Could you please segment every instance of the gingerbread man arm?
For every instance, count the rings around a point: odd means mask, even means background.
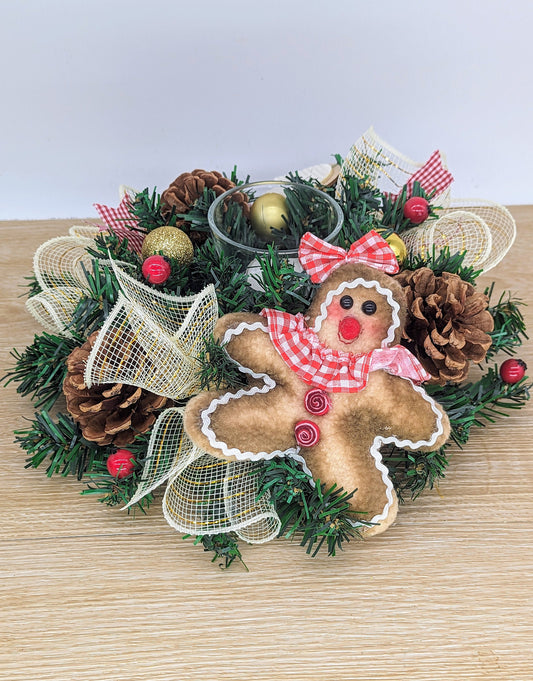
[[[267,320],[261,316],[249,313],[232,313],[220,318],[215,328],[215,337],[226,345],[227,352],[249,376],[249,387],[233,391],[213,391],[200,394],[189,401],[185,413],[185,428],[194,443],[214,456],[230,459],[247,458],[268,458],[276,453],[282,454],[295,448],[294,423],[291,409],[287,408],[289,403],[294,401],[299,405],[301,401],[296,377],[285,364],[273,345],[267,330]],[[285,408],[280,414],[280,404]]]
[[[290,396],[280,387],[263,392],[255,387],[235,393],[212,392],[201,393],[188,402],[185,412],[185,428],[194,444],[216,457],[233,460],[246,459],[256,460],[265,459],[296,452],[296,444],[294,432],[293,406],[280,411],[280,403],[286,407]]]
[[[277,384],[283,376],[289,377],[290,371],[276,350],[270,339],[268,332],[267,320],[262,316],[251,313],[231,313],[219,318],[214,331],[215,338],[226,345],[226,349],[230,357],[240,364],[255,373],[266,374],[274,379]]]
[[[409,380],[387,374],[384,378],[389,387],[385,396],[391,402],[389,409],[390,418],[388,435],[399,441],[399,446],[414,450],[430,451],[438,449],[448,440],[450,433],[450,426],[448,416],[444,411],[425,391],[422,387],[414,384]]]

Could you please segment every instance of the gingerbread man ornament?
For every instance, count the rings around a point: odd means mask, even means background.
[[[220,317],[214,335],[226,345],[227,352],[247,377],[248,386],[237,390],[204,392],[190,400],[185,411],[185,429],[194,443],[214,456],[231,460],[257,460],[286,455],[297,459],[313,478],[329,487],[334,483],[348,491],[357,490],[350,503],[362,520],[372,525],[362,529],[366,535],[381,533],[395,520],[398,500],[380,452],[381,444],[394,443],[406,449],[431,451],[440,447],[449,437],[449,421],[444,411],[419,385],[430,378],[416,358],[399,343],[405,318],[405,303],[401,286],[389,275],[398,272],[397,260],[386,241],[372,230],[353,245],[348,252],[327,243],[307,232],[302,239],[299,251],[300,261],[315,283],[321,284],[305,316],[266,309],[259,314],[235,313]]]

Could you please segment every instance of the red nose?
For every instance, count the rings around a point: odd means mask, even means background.
[[[353,341],[359,336],[361,328],[359,323],[356,318],[351,316],[348,316],[343,318],[339,324],[339,334],[342,339],[348,341]]]

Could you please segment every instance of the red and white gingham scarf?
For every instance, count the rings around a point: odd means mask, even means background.
[[[410,379],[417,383],[428,380],[430,375],[407,349],[400,345],[389,348],[381,348],[359,355],[333,350],[321,344],[316,333],[307,327],[302,314],[293,315],[272,309],[263,309],[261,313],[268,321],[268,332],[275,347],[288,366],[307,384],[331,392],[358,392],[366,387],[369,372],[381,369],[398,376]]]

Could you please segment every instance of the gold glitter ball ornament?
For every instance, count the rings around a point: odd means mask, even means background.
[[[143,260],[152,255],[161,254],[169,258],[174,259],[184,266],[188,265],[192,262],[194,254],[194,250],[192,242],[185,232],[173,226],[163,226],[150,231],[145,238],[142,245],[142,255]]]
[[[255,233],[264,240],[271,240],[276,237],[275,230],[282,231],[286,231],[287,227],[288,211],[287,201],[283,195],[274,192],[270,192],[258,197],[252,205],[250,213],[250,222]]]
[[[385,239],[393,251],[395,255],[399,265],[401,266],[405,260],[407,256],[407,249],[405,244],[398,234],[394,233],[385,238]]]

